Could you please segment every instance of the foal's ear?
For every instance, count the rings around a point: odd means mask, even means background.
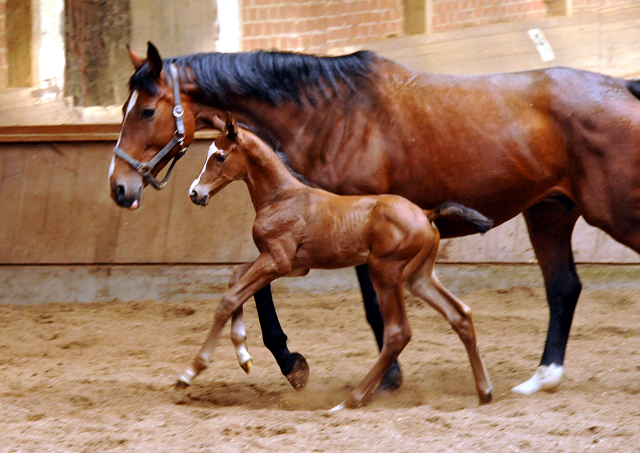
[[[226,124],[225,123],[218,115],[214,114],[212,116],[212,124],[214,128],[220,131],[224,132],[226,128]]]
[[[149,41],[148,44],[147,55],[146,59],[149,65],[150,71],[150,75],[155,78],[159,77],[162,70],[162,59],[156,47]]]
[[[144,65],[146,61],[143,57],[136,53],[131,49],[129,44],[126,45],[128,51],[135,70],[137,71]]]
[[[225,127],[227,132],[227,137],[231,140],[235,141],[237,138],[238,132],[238,128],[235,117],[229,112],[227,114],[227,119]]]

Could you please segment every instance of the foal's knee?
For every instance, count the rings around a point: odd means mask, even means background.
[[[452,325],[454,329],[459,335],[463,342],[472,341],[476,340],[475,333],[471,309],[469,307],[465,307],[461,312],[461,316],[456,320],[452,321]]]
[[[232,316],[235,311],[240,305],[239,299],[235,295],[230,295],[224,294],[219,305],[215,312],[215,318],[227,319]]]
[[[406,322],[401,326],[385,326],[384,344],[384,348],[388,348],[393,354],[399,354],[406,346],[409,342],[412,336],[411,330],[408,324]]]

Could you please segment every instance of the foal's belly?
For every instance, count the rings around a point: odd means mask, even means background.
[[[325,241],[306,243],[298,248],[294,261],[294,268],[325,269],[334,269],[346,267],[350,267],[366,263],[370,251],[351,241],[344,241],[327,234]]]

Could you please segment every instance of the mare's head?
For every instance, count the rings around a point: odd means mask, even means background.
[[[192,184],[190,190],[190,196],[193,203],[203,206],[207,205],[210,198],[234,180],[244,179],[246,175],[246,168],[245,153],[239,151],[243,145],[243,132],[238,128],[235,118],[229,113],[225,124],[215,116],[212,124],[223,131],[210,146],[207,159],[200,175]]]
[[[130,80],[130,94],[123,108],[123,120],[120,135],[110,167],[109,178],[111,196],[119,206],[135,209],[139,206],[143,187],[151,183],[157,190],[163,187],[174,164],[184,152],[193,139],[195,128],[194,114],[190,97],[184,93],[180,94],[180,77],[175,66],[164,63],[154,45],[148,42],[147,56],[144,58],[130,51],[130,56],[136,71]],[[163,182],[156,179],[158,174],[173,158],[173,162]]]

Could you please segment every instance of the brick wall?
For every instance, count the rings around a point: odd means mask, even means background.
[[[7,51],[6,28],[6,0],[0,0],[0,88],[7,88],[8,76]]]
[[[637,7],[639,3],[638,0],[573,0],[573,9],[574,13],[585,12],[594,12],[600,10],[609,10],[627,7]]]
[[[297,1],[243,0],[241,10],[242,50],[269,49],[293,50],[319,53],[351,46],[356,46],[372,40],[379,39],[403,32],[404,0],[301,0]]]
[[[435,33],[459,28],[467,26],[509,21],[542,18],[546,16],[546,7],[543,0],[432,0],[432,29]]]

